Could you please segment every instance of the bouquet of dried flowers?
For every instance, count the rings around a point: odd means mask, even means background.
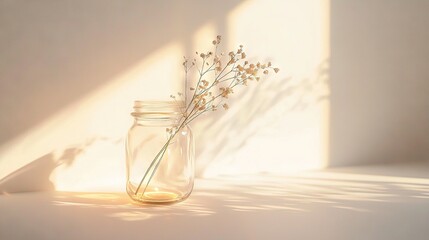
[[[169,138],[155,157],[146,171],[140,183],[135,192],[136,195],[145,181],[146,183],[142,193],[144,193],[159,165],[163,156],[165,153],[169,144],[178,132],[185,126],[201,115],[209,111],[215,111],[222,106],[226,111],[229,107],[226,101],[238,86],[247,86],[250,81],[259,81],[261,78],[261,74],[266,75],[272,72],[279,73],[279,68],[272,67],[271,62],[265,63],[252,63],[248,61],[242,45],[235,51],[231,51],[227,55],[223,53],[218,54],[218,47],[221,42],[221,37],[219,34],[216,39],[212,41],[214,48],[214,52],[212,51],[201,53],[196,52],[197,58],[191,59],[184,57],[183,65],[185,73],[185,93],[178,92],[177,95],[171,95],[170,97],[175,100],[184,97],[185,106],[182,110],[178,125],[172,128],[165,129],[169,134]],[[189,87],[190,83],[189,74],[192,69],[198,70],[198,79],[193,87]],[[188,100],[188,95],[191,96]]]

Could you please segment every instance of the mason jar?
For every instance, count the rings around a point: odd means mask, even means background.
[[[191,130],[187,125],[180,125],[183,121],[184,101],[135,101],[134,110],[131,114],[134,118],[134,122],[129,130],[126,143],[126,152],[127,180],[126,189],[128,194],[132,200],[142,203],[164,203],[181,201],[187,198],[192,191],[194,179],[194,142]]]

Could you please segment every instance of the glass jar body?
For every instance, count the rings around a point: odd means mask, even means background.
[[[165,203],[181,201],[187,198],[192,191],[194,180],[194,142],[191,129],[186,125],[177,130],[178,119],[174,115],[162,113],[163,117],[153,117],[149,118],[139,117],[135,117],[135,121],[128,133],[126,147],[127,157],[126,161],[127,167],[127,193],[134,201],[142,203]],[[175,130],[169,132],[170,128]]]

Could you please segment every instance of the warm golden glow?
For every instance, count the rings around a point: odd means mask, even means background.
[[[150,200],[164,201],[168,201],[173,200],[178,198],[178,194],[170,192],[160,191],[147,191],[149,192],[145,192],[144,197]]]

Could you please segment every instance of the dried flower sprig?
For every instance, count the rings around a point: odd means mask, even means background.
[[[273,68],[271,62],[265,63],[252,63],[246,60],[247,56],[241,44],[236,51],[230,51],[226,57],[222,52],[219,56],[217,53],[218,47],[221,42],[221,35],[211,42],[215,45],[214,53],[210,51],[206,53],[196,53],[202,61],[201,65],[198,64],[196,59],[191,60],[186,57],[183,63],[185,71],[185,102],[187,106],[182,115],[181,121],[184,121],[186,125],[202,114],[208,111],[216,111],[220,105],[225,109],[230,108],[226,101],[230,95],[234,93],[234,88],[241,85],[246,86],[252,81],[260,81],[262,72],[265,76],[271,72],[279,73],[279,68]],[[188,88],[188,72],[196,65],[199,75],[198,80],[195,86]],[[210,79],[207,74],[214,71],[214,76]],[[188,103],[187,99],[188,92],[192,97]]]
[[[220,106],[228,111],[229,107],[227,101],[230,95],[234,93],[234,89],[239,86],[248,86],[249,82],[254,81],[260,81],[262,75],[267,75],[272,72],[279,73],[279,68],[273,67],[271,62],[263,63],[258,62],[254,63],[249,61],[242,45],[236,50],[230,52],[226,55],[223,53],[218,54],[218,48],[222,39],[219,34],[212,42],[214,46],[214,52],[210,51],[206,52],[196,52],[196,58],[191,59],[184,57],[183,65],[185,74],[185,92],[169,96],[174,100],[184,97],[186,107],[182,110],[178,125],[175,127],[165,129],[169,134],[168,140],[151,163],[135,192],[136,195],[144,182],[146,181],[145,187],[142,194],[143,195],[159,165],[164,154],[170,142],[180,130],[201,115],[209,111],[216,111]],[[198,73],[198,79],[193,87],[189,87],[189,74],[192,69],[196,69]],[[209,72],[214,74],[210,77]],[[188,95],[193,96],[188,99]]]

